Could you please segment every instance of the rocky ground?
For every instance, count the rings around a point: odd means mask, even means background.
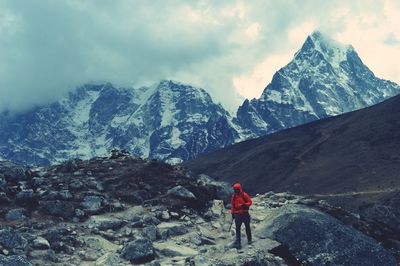
[[[0,265],[128,265],[135,264],[158,265],[374,265],[396,265],[398,258],[398,238],[392,231],[359,216],[331,206],[325,202],[285,193],[272,193],[260,194],[253,197],[254,203],[251,208],[254,243],[248,246],[245,240],[241,250],[228,247],[234,237],[234,225],[230,228],[231,217],[226,202],[229,198],[229,188],[226,184],[216,182],[203,175],[193,177],[180,167],[154,161],[142,160],[119,151],[106,158],[95,158],[86,161],[74,160],[46,168],[23,167],[0,161]]]

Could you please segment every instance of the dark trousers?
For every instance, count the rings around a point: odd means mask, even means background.
[[[250,217],[249,213],[244,213],[246,214],[235,214],[236,235],[236,241],[239,243],[241,243],[241,227],[242,223],[244,223],[246,231],[247,239],[249,241],[253,240],[252,239],[250,224]]]

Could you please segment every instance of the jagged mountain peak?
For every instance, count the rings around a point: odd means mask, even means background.
[[[333,47],[343,49],[348,49],[352,47],[351,45],[342,43],[337,41],[331,37],[326,33],[317,30],[313,31],[307,38],[309,38],[316,44],[317,44],[329,47]]]
[[[349,52],[355,52],[353,47],[350,45],[341,43],[335,40],[328,35],[319,31],[315,31],[307,37],[303,45],[299,51],[295,53],[294,59],[302,62],[307,61],[311,61],[311,64],[314,65],[319,64],[322,60],[326,62],[334,69],[340,68],[341,62],[345,61],[349,58],[347,56]]]
[[[157,90],[168,90],[173,91],[184,94],[189,92],[193,93],[196,92],[200,93],[204,95],[208,95],[210,94],[203,89],[190,84],[184,83],[178,81],[172,80],[162,80],[157,86]]]
[[[283,129],[307,123],[315,120],[356,110],[378,103],[392,96],[399,94],[400,87],[396,84],[377,78],[361,60],[351,45],[341,44],[320,31],[315,31],[307,37],[302,47],[295,55],[293,60],[274,74],[272,81],[268,84],[260,98],[250,102],[246,102],[239,108],[237,113],[239,124],[246,128],[251,128],[249,137],[254,137],[254,132],[259,136]]]

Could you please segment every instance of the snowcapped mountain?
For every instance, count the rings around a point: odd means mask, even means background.
[[[259,99],[245,100],[234,117],[219,104],[214,103],[209,94],[203,89],[171,81],[163,81],[151,87],[131,88],[116,88],[110,84],[86,85],[77,89],[66,97],[54,103],[34,108],[27,112],[15,115],[6,112],[0,113],[0,157],[16,162],[38,164],[50,164],[76,157],[84,159],[104,155],[113,147],[124,149],[142,157],[162,160],[174,163],[195,158],[197,155],[221,148],[239,141],[260,136],[323,118],[348,112],[375,104],[400,93],[400,87],[395,83],[377,78],[362,62],[352,46],[340,44],[317,31],[308,37],[291,62],[277,72]]]
[[[194,158],[196,155],[232,144],[239,136],[232,122],[232,118],[222,106],[213,102],[209,94],[202,89],[170,81],[163,81],[155,86],[136,89],[116,88],[110,84],[92,85],[86,85],[69,94],[69,96],[55,103],[36,108],[29,112],[13,116],[4,113],[0,118],[0,122],[3,126],[0,138],[0,154],[7,158],[18,162],[48,164],[64,160],[71,157],[89,158],[95,156],[106,154],[113,147],[119,147],[127,149],[140,156],[175,162]]]
[[[261,97],[250,101],[246,100],[237,112],[237,120],[240,125],[245,128],[249,137],[256,137],[316,120],[363,108],[375,104],[400,93],[400,88],[397,84],[376,77],[361,60],[352,46],[340,44],[316,30],[306,40],[302,47],[295,55],[293,60],[287,65],[274,74],[272,81],[265,89]]]

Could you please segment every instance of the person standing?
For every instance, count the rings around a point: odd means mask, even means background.
[[[233,185],[234,192],[231,197],[231,209],[232,219],[234,219],[236,228],[236,240],[231,246],[237,248],[241,248],[241,226],[244,222],[248,242],[249,246],[252,242],[252,237],[250,225],[250,221],[249,208],[253,202],[247,193],[243,191],[241,184],[237,183]]]

